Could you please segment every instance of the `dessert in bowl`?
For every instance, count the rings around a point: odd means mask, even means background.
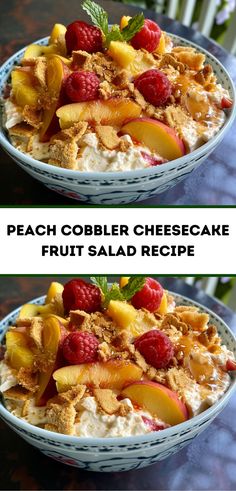
[[[91,15],[91,4],[104,21],[100,27],[97,17],[91,16],[95,26],[77,20],[67,27],[56,24],[53,29],[50,38],[29,46],[7,62],[2,71],[4,88],[7,78],[11,73],[9,91],[4,101],[4,130],[1,135],[2,145],[30,173],[58,192],[78,199],[95,203],[122,203],[144,199],[163,191],[183,178],[207,156],[220,141],[233,120],[235,111],[233,83],[221,64],[211,55],[192,43],[173,35],[163,32],[157,24],[139,14],[132,18],[122,17],[120,26],[108,26],[106,14],[99,6],[87,0],[82,4]]]
[[[165,291],[155,279],[142,277],[120,278],[120,284],[107,285],[106,278],[93,278],[93,285],[80,279],[72,280],[64,286],[54,283],[50,286],[47,296],[25,305],[5,318],[1,324],[3,353],[0,365],[0,389],[2,393],[1,417],[20,435],[47,455],[68,464],[91,470],[105,471],[126,470],[145,466],[167,457],[189,443],[193,438],[205,428],[224,407],[235,388],[236,350],[234,337],[225,323],[212,312],[182,296]]]

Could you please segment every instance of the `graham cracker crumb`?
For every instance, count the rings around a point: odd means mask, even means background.
[[[181,320],[185,323],[191,326],[192,330],[203,331],[207,328],[207,326],[209,319],[209,315],[205,313],[201,313],[188,311],[183,311],[185,312],[179,313],[179,315]]]
[[[74,425],[76,413],[76,410],[73,404],[67,402],[61,405],[61,404],[51,402],[46,410],[46,416],[49,424],[55,426],[57,432],[69,435],[72,435],[74,431]],[[53,431],[55,430],[50,430]]]
[[[109,360],[112,356],[112,350],[108,343],[104,342],[102,343],[100,343],[98,347],[98,360],[105,362]]]
[[[24,388],[33,393],[37,391],[38,387],[37,382],[37,375],[35,372],[28,368],[21,367],[17,374],[17,378],[19,385],[20,385]]]
[[[34,70],[34,75],[36,78],[40,86],[44,89],[47,87],[46,79],[47,63],[46,58],[44,57],[37,57],[35,61]]]
[[[4,398],[7,399],[19,401],[18,400],[24,401],[28,399],[31,395],[31,394],[29,391],[22,387],[17,385],[17,386],[11,388],[5,391],[4,392]]]
[[[94,389],[94,395],[99,405],[102,409],[104,411],[108,414],[110,415],[116,413],[120,408],[120,403],[117,399],[115,394],[112,390],[108,389],[102,389],[98,388],[100,389]]]
[[[90,315],[87,313],[83,311],[79,310],[71,310],[69,314],[70,316],[70,321],[75,327],[80,328],[84,323],[90,319]]]
[[[42,337],[43,323],[43,319],[39,317],[33,317],[31,321],[29,332],[30,337],[32,338],[37,348],[42,349],[43,345],[42,344]]]
[[[63,167],[70,169],[74,169],[76,166],[76,162],[78,150],[78,147],[75,141],[64,142],[60,140],[54,140],[52,144],[49,147],[50,157],[60,163],[60,166]]]
[[[40,111],[35,108],[30,107],[32,106],[26,105],[25,105],[22,112],[22,116],[24,121],[28,124],[37,129],[39,129],[42,124],[42,123],[41,119],[42,115],[41,111]]]
[[[120,138],[117,136],[117,132],[115,130],[112,126],[106,126],[98,125],[95,127],[95,131],[102,146],[110,150],[113,150],[118,147],[120,142]]]

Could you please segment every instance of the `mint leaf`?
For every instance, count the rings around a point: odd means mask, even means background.
[[[113,283],[104,300],[103,305],[104,308],[107,308],[111,300],[120,300],[120,301],[124,300],[124,299],[119,286],[117,283]]]
[[[141,13],[136,15],[129,20],[128,24],[121,32],[123,40],[127,42],[133,38],[136,33],[140,31],[144,24],[144,17],[143,13]]]
[[[144,24],[144,17],[143,13],[138,14],[133,17],[129,20],[128,25],[121,31],[119,25],[113,25],[109,30],[108,21],[108,15],[106,11],[99,5],[91,0],[83,0],[82,7],[87,13],[90,17],[93,23],[96,27],[100,28],[103,33],[105,37],[105,47],[108,48],[111,41],[124,41],[128,42],[136,33],[140,31]]]
[[[81,6],[87,13],[91,18],[94,25],[100,28],[104,34],[106,37],[109,31],[108,26],[108,15],[107,13],[102,7],[91,0],[84,0],[84,1]]]
[[[121,289],[117,283],[113,283],[110,288],[108,288],[107,277],[98,276],[96,277],[92,277],[90,278],[93,284],[95,284],[101,291],[103,295],[102,307],[107,308],[111,300],[127,301],[131,299],[137,291],[141,290],[144,285],[146,280],[145,277],[137,276],[131,277],[128,282],[128,284]]]
[[[109,32],[106,36],[106,46],[109,47],[110,42],[113,41],[123,41],[123,39],[122,34],[118,25],[113,25],[110,31]]]
[[[90,278],[93,283],[101,290],[105,298],[107,296],[108,290],[107,277],[102,277],[97,276],[99,277],[92,277]]]
[[[141,290],[143,287],[147,278],[139,276],[133,276],[135,277],[130,277],[127,285],[124,286],[121,290],[123,297],[125,300],[129,300],[133,297],[136,292]]]

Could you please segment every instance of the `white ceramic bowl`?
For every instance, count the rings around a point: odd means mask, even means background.
[[[165,191],[178,183],[199,166],[216,147],[229,129],[236,115],[235,92],[234,85],[229,75],[223,66],[217,59],[204,49],[176,35],[170,34],[175,44],[196,47],[198,51],[206,55],[206,62],[211,64],[217,76],[219,82],[225,88],[229,90],[230,95],[234,102],[232,109],[228,112],[225,124],[215,137],[198,149],[187,155],[163,165],[139,170],[123,172],[84,172],[74,171],[49,165],[34,159],[17,150],[10,142],[3,128],[0,131],[0,143],[8,154],[31,176],[44,183],[46,187],[63,195],[84,202],[95,204],[124,204],[147,199]],[[0,94],[2,94],[12,68],[22,59],[25,48],[8,59],[0,69]],[[43,38],[36,43],[44,45],[48,43],[48,38]]]
[[[236,375],[234,374],[229,388],[222,398],[210,408],[199,415],[185,422],[161,431],[138,436],[114,438],[87,438],[73,437],[52,432],[31,425],[13,415],[0,403],[0,417],[17,433],[29,443],[36,447],[44,454],[66,464],[92,471],[111,472],[142,468],[165,458],[175,453],[191,442],[193,438],[202,432],[224,408],[236,387]],[[210,322],[215,324],[225,345],[236,354],[236,341],[233,334],[224,322],[213,312],[201,305],[179,294],[171,293],[177,304],[194,305],[198,306],[210,315]],[[9,326],[13,324],[19,313],[20,307],[5,317],[0,323],[0,341],[3,337]],[[45,297],[41,297],[31,301],[40,304],[44,302]]]

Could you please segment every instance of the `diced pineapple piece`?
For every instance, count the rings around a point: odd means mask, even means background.
[[[161,315],[165,315],[167,313],[168,307],[168,302],[167,295],[164,291],[163,293],[163,297],[162,295],[161,303],[159,307],[156,312]]]
[[[154,67],[152,62],[148,55],[140,50],[136,52],[136,56],[132,63],[128,66],[127,65],[127,69],[133,77],[144,72]]]
[[[49,287],[47,294],[45,303],[47,304],[51,302],[55,296],[59,293],[62,293],[64,289],[64,287],[61,283],[57,282],[52,282]]]
[[[121,277],[119,283],[120,288],[122,288],[128,284],[129,278],[130,277]]]
[[[122,16],[121,20],[120,21],[120,28],[121,30],[125,28],[128,25],[129,21],[132,17],[128,16]]]
[[[161,55],[163,55],[165,52],[165,47],[166,49],[165,43],[166,45],[165,40],[165,36],[163,32],[162,32],[160,40],[158,45],[155,51],[157,53]]]
[[[19,370],[21,367],[26,368],[32,368],[33,366],[34,360],[34,356],[32,352],[29,348],[22,346],[16,346],[11,348],[8,354],[9,358],[9,363],[11,367],[17,370]]]
[[[135,118],[139,117],[141,113],[141,109],[139,105],[132,101],[127,99],[112,98],[108,100],[100,100],[85,102],[74,103],[65,105],[59,108],[56,113],[60,120],[59,122],[62,129],[68,128],[78,121],[85,121],[98,123],[105,125],[122,126],[124,121],[130,118]]]
[[[137,52],[132,46],[126,43],[118,41],[112,41],[110,44],[109,48],[108,53],[112,58],[115,61],[123,68],[127,68],[135,59]]]
[[[34,81],[31,73],[26,71],[17,70],[13,70],[11,75],[12,79],[12,90],[17,104],[22,107],[26,105],[33,106],[37,106],[38,102],[39,95],[38,91],[34,86]]]
[[[137,311],[136,310],[133,306],[125,302],[121,301],[111,300],[108,307],[107,312],[108,315],[117,323],[120,328],[124,328],[124,329],[128,328],[131,323],[135,321],[137,315]]]
[[[66,27],[63,24],[57,23],[53,26],[53,28],[50,35],[49,44],[53,44],[54,43],[58,40],[59,36],[65,35],[66,31]]]

